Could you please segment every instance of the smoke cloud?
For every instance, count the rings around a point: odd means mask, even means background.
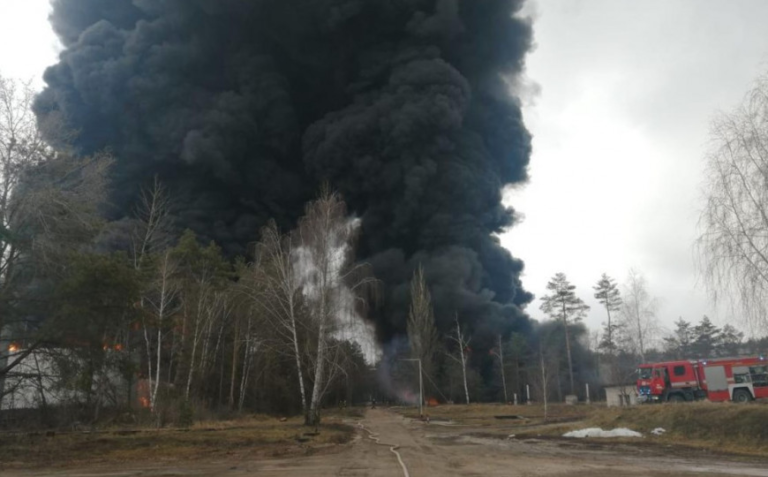
[[[126,217],[140,189],[157,173],[181,203],[176,222],[220,243],[230,254],[243,253],[267,219],[274,217],[283,228],[291,227],[324,180],[340,191],[361,222],[360,259],[368,261],[384,285],[382,306],[373,311],[377,332],[383,342],[405,330],[412,270],[422,262],[433,296],[438,327],[446,331],[456,314],[473,329],[480,347],[497,333],[528,327],[523,307],[533,298],[521,286],[522,263],[501,247],[494,235],[513,225],[516,214],[501,204],[503,187],[526,181],[531,140],[522,120],[519,102],[509,90],[524,68],[524,58],[533,41],[530,23],[515,16],[523,0],[54,0],[51,22],[65,46],[58,64],[45,71],[46,88],[34,106],[39,118],[61,113],[80,133],[76,145],[84,154],[107,148],[116,155],[112,219]]]

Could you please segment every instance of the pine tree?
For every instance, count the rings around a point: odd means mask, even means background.
[[[694,353],[693,345],[696,339],[696,335],[691,323],[683,320],[681,316],[678,321],[675,322],[676,328],[672,336],[664,338],[668,351],[674,354],[677,359],[683,359],[694,358]]]
[[[614,332],[616,331],[617,325],[613,322],[611,313],[619,311],[621,308],[622,301],[616,281],[604,273],[594,288],[595,292],[594,297],[605,307],[607,314],[607,323],[604,329],[604,336],[599,348],[605,349],[609,354],[613,354],[616,349],[614,338]]]
[[[697,357],[705,358],[714,356],[716,350],[719,348],[721,339],[721,332],[719,328],[713,324],[707,316],[704,316],[699,325],[695,326],[694,329],[695,340],[693,346]]]
[[[736,330],[732,325],[728,324],[723,327],[720,336],[720,348],[724,356],[735,356],[739,355],[739,350],[744,338],[744,333]]]
[[[541,310],[552,318],[561,321],[564,329],[566,349],[567,353],[571,394],[575,394],[575,386],[573,372],[573,365],[569,333],[569,322],[576,322],[582,319],[589,307],[579,298],[575,294],[575,286],[571,284],[563,273],[557,273],[547,285],[547,290],[551,292],[549,295],[542,297],[542,301]]]

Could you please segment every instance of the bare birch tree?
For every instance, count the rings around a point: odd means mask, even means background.
[[[273,220],[261,230],[261,239],[256,248],[256,260],[247,266],[240,283],[240,290],[249,300],[255,312],[262,314],[281,342],[288,349],[295,367],[303,415],[308,417],[308,403],[302,361],[302,345],[300,341],[300,321],[304,312],[303,287],[299,258],[294,248],[294,240],[288,235],[282,235]],[[280,344],[277,349],[285,349]]]
[[[14,192],[22,179],[23,175],[46,159],[50,153],[36,125],[36,120],[31,108],[35,93],[29,84],[17,82],[0,76],[0,294],[8,286],[12,278],[14,263],[19,258],[20,250],[13,238],[12,228],[18,220],[19,204],[13,200]],[[3,324],[0,320],[0,330]]]
[[[178,346],[180,351],[179,364],[175,378],[177,386],[184,391],[185,398],[189,400],[195,377],[201,374],[200,356],[205,352],[203,344],[211,342],[206,336],[212,329],[212,323],[226,319],[233,308],[227,289],[227,278],[230,272],[230,265],[224,260],[219,247],[212,242],[205,248],[199,244],[194,233],[187,231],[182,236],[178,244],[172,251],[172,257],[180,265],[177,274],[180,288],[179,297],[181,305],[178,315],[181,321],[178,332],[180,342]]]
[[[11,315],[9,309],[10,291],[22,267],[49,265],[58,266],[61,251],[71,250],[96,234],[102,222],[97,211],[106,196],[106,171],[112,162],[108,155],[100,154],[90,158],[77,158],[54,151],[42,138],[36,118],[31,109],[35,94],[29,83],[16,81],[0,76],[0,329],[3,329],[4,319]],[[50,123],[48,128],[63,131],[52,135],[65,140],[64,128]]]
[[[503,396],[504,402],[505,404],[509,402],[508,399],[506,379],[506,371],[505,366],[503,344],[501,335],[497,335],[497,347],[491,350],[491,354],[497,357],[499,361],[500,374],[502,382]]]
[[[178,302],[179,288],[176,280],[177,264],[172,258],[169,250],[160,259],[152,285],[143,297],[146,312],[142,315],[143,321],[143,329],[147,358],[150,408],[154,413],[157,408],[157,398],[162,366],[162,360],[163,338],[170,319],[178,309]],[[153,346],[155,356],[153,361]],[[150,334],[153,327],[155,332]]]
[[[469,344],[471,340],[462,329],[457,316],[455,320],[455,335],[451,335],[447,338],[454,343],[455,349],[455,353],[449,353],[448,356],[450,357],[460,365],[462,373],[464,391],[466,404],[470,404],[470,398],[468,390],[467,375],[467,356],[469,352]]]
[[[699,221],[701,232],[697,242],[705,284],[716,303],[724,299],[743,311],[746,321],[762,333],[768,326],[768,72],[759,77],[740,105],[728,113],[721,113],[714,119],[710,131],[711,144],[706,157],[706,170],[704,182],[705,202]]]
[[[366,275],[366,266],[353,263],[353,247],[358,225],[347,217],[346,207],[339,195],[325,188],[318,199],[308,204],[305,215],[301,220],[297,231],[300,243],[300,260],[304,281],[303,294],[307,304],[307,314],[313,340],[314,351],[311,355],[312,369],[312,389],[306,421],[306,425],[317,425],[320,420],[320,410],[322,399],[333,376],[339,370],[337,359],[341,356],[337,347],[332,346],[333,335],[342,315],[355,312],[363,302],[359,295],[365,287],[374,281]]]
[[[264,340],[256,332],[257,321],[252,314],[248,314],[246,320],[246,327],[243,342],[244,347],[239,389],[238,406],[238,411],[242,413],[246,401],[248,386],[252,378],[252,372],[257,355],[263,345]]]
[[[152,186],[142,190],[135,212],[136,224],[132,233],[131,241],[134,266],[137,270],[141,269],[144,261],[148,255],[165,250],[170,246],[170,223],[171,199],[167,190],[156,175]]]
[[[621,310],[621,315],[624,327],[623,331],[629,336],[635,352],[645,363],[645,353],[652,343],[658,329],[656,314],[657,300],[649,294],[646,278],[640,273],[633,269],[629,273],[624,288],[624,298]]]
[[[196,302],[193,306],[192,321],[190,329],[190,343],[191,353],[189,358],[184,396],[188,400],[196,373],[200,377],[204,363],[199,359],[205,352],[204,343],[209,342],[207,335],[213,327],[213,323],[226,321],[232,312],[232,304],[226,291],[217,289],[213,277],[209,281],[203,278],[198,284]],[[238,368],[239,350],[241,342],[238,329],[239,323],[236,324],[233,342],[233,358],[230,385],[230,406],[234,408],[235,402],[234,392],[236,385],[236,373]]]
[[[46,339],[58,330],[52,319],[30,323],[23,309],[32,303],[36,308],[44,302],[44,297],[34,295],[32,287],[28,287],[31,276],[40,283],[63,270],[67,255],[90,241],[99,231],[103,223],[98,210],[106,197],[107,185],[106,173],[112,161],[108,154],[97,154],[92,157],[77,157],[55,151],[43,139],[31,107],[35,93],[28,83],[11,80],[0,76],[0,333],[5,340],[16,341],[25,345],[9,355],[0,369],[0,379],[15,368]],[[58,121],[52,120],[42,125],[64,145],[70,137]]]
[[[302,220],[299,229],[301,245],[305,252],[302,264],[307,276],[307,282],[304,293],[308,303],[308,313],[312,320],[313,333],[316,337],[315,346],[313,384],[306,420],[306,425],[317,425],[320,420],[320,409],[323,391],[326,386],[329,346],[334,316],[338,310],[341,281],[340,275],[347,259],[345,249],[349,241],[346,212],[343,202],[334,194],[325,191],[318,200],[308,205],[306,214]]]

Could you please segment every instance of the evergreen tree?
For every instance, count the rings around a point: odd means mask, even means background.
[[[140,295],[140,277],[124,254],[103,254],[79,253],[70,255],[67,260],[66,276],[57,284],[55,301],[57,308],[51,324],[56,330],[51,351],[61,380],[58,386],[75,392],[74,396],[81,396],[84,404],[93,412],[92,419],[97,420],[101,406],[121,395],[116,382],[109,376],[122,375],[128,385],[136,370],[128,352],[127,331],[136,318],[137,311],[135,305]],[[68,351],[54,353],[52,349],[64,349]]]
[[[563,326],[568,363],[571,394],[575,394],[575,387],[573,371],[573,363],[569,333],[569,323],[580,321],[590,308],[579,298],[575,294],[575,286],[568,281],[564,273],[557,273],[547,285],[547,289],[551,294],[542,297],[541,310],[552,318],[561,322]]]
[[[740,348],[744,338],[744,333],[736,330],[732,325],[728,324],[723,327],[720,336],[720,346],[721,354],[725,356],[738,356],[740,353],[739,347]]]
[[[601,278],[593,289],[595,290],[595,298],[605,307],[607,315],[607,322],[604,327],[604,335],[599,347],[612,355],[616,349],[616,345],[614,341],[614,333],[616,330],[616,323],[612,321],[612,312],[615,313],[621,309],[622,301],[616,281],[604,273]]]
[[[598,349],[610,355],[616,354],[619,349],[620,336],[625,326],[620,323],[612,322],[609,318],[609,321],[603,323],[603,330],[602,335],[598,344]]]
[[[676,328],[672,336],[664,338],[666,344],[667,350],[678,359],[693,358],[693,345],[695,341],[696,335],[691,323],[684,320],[681,317],[675,322]]]
[[[704,316],[700,323],[694,329],[695,340],[693,344],[693,349],[697,357],[702,358],[713,357],[721,342],[721,330],[711,322],[707,316]]]

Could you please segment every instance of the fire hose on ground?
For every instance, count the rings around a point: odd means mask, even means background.
[[[362,422],[358,422],[358,427],[362,429],[368,433],[368,438],[375,441],[375,444],[389,447],[390,452],[395,454],[402,469],[404,477],[410,477],[409,472],[398,450],[400,446],[397,444],[393,444],[380,442],[378,435],[365,427]]]

